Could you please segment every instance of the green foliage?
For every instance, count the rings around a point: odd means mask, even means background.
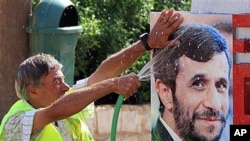
[[[191,5],[191,0],[158,0],[154,2],[154,9],[157,11],[161,11],[163,9],[167,9],[174,8],[175,10],[182,11],[190,11]]]
[[[72,2],[74,2],[78,10],[79,16],[80,17],[79,22],[83,27],[83,31],[78,41],[76,55],[76,65],[75,74],[76,78],[79,77],[85,77],[90,75],[108,55],[118,51],[124,47],[125,47],[137,40],[140,33],[147,30],[149,19],[147,15],[152,7],[151,3],[145,4],[142,2],[135,0],[120,1],[108,0],[104,1],[90,0],[76,0]]]

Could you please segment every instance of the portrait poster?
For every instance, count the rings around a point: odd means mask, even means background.
[[[226,39],[228,43],[229,47],[228,48],[232,56],[232,43],[233,39],[232,16],[231,14],[194,14],[187,12],[181,12],[184,18],[184,23],[183,21],[182,25],[189,23],[201,23],[210,25],[218,29],[220,32]],[[151,75],[151,125],[151,129],[153,129],[154,128],[158,118],[160,116],[159,109],[159,99],[155,86],[155,80],[153,75]],[[227,119],[225,127],[221,135],[221,139],[227,141],[231,140],[229,138],[229,126],[234,123],[233,122],[233,97],[232,90],[230,90],[229,95],[229,110]],[[160,16],[161,12],[151,12],[150,15],[150,26],[151,30],[152,28],[159,16]],[[233,84],[230,84],[230,88],[231,86]],[[231,76],[230,81],[232,78]],[[152,50],[151,53],[152,55]]]

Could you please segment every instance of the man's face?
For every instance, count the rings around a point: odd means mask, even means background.
[[[69,88],[69,87],[64,81],[64,76],[61,70],[53,70],[49,72],[47,76],[45,76],[42,80],[42,85],[39,87],[37,92],[39,93],[40,97],[39,102],[41,107],[45,107],[49,105],[65,94],[65,93]]]
[[[225,125],[226,118],[228,113],[228,108],[229,102],[228,98],[229,94],[229,80],[228,76],[229,72],[228,62],[224,53],[220,54],[216,54],[212,59],[207,62],[197,62],[183,55],[180,59],[180,70],[177,76],[176,81],[176,91],[174,101],[174,109],[173,111],[177,128],[180,133],[185,139],[189,139],[193,141],[198,140],[209,141],[218,140],[223,129]]]

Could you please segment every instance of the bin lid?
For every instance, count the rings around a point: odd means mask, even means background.
[[[34,11],[30,16],[29,26],[26,31],[30,33],[35,32],[40,32],[47,33],[54,32],[58,33],[63,32],[71,33],[80,32],[82,31],[82,27],[78,25],[78,17],[76,9],[72,2],[69,0],[40,0],[40,1],[34,9]],[[70,23],[63,24],[61,23],[64,22],[68,22]]]
[[[69,27],[65,27],[51,28],[45,28],[37,29],[37,33],[43,33],[47,34],[45,33],[61,34],[71,34],[78,33],[82,32],[82,26],[73,26]]]

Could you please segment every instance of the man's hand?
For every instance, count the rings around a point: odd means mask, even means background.
[[[169,35],[174,31],[175,31],[178,26],[183,22],[183,18],[179,12],[176,12],[172,7],[169,11],[163,10],[160,16],[154,26],[148,38],[148,43],[151,48],[163,48],[169,45],[172,41],[170,40],[168,40]],[[180,42],[177,40],[173,42],[173,44],[177,44]]]
[[[130,74],[119,77],[114,78],[113,81],[115,85],[115,92],[118,94],[122,94],[124,95],[126,99],[130,97],[133,93],[137,92],[138,87],[140,87],[141,83],[140,84],[139,77],[135,75],[137,74],[131,73]]]

